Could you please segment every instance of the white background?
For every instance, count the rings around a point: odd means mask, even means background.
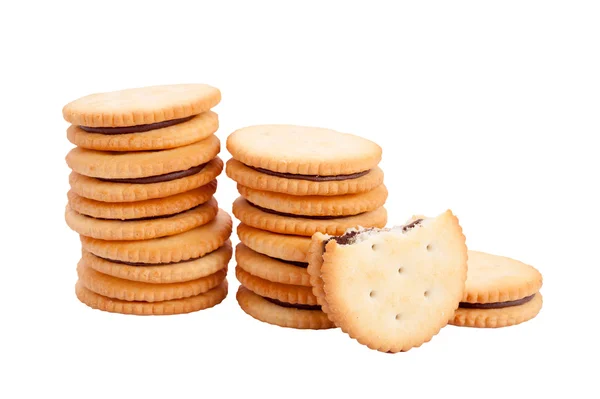
[[[597,1],[508,1],[365,2],[360,6],[347,2],[239,2],[183,3],[67,2],[11,3],[0,11],[2,132],[2,214],[0,398],[50,396],[163,398],[241,396],[306,398],[352,394],[362,397],[542,397],[545,393],[597,395],[597,315],[599,195],[600,15]],[[537,267],[544,275],[544,307],[536,319],[518,326],[494,330],[446,327],[429,343],[403,354],[390,355],[368,350],[338,330],[306,331],[279,328],[253,320],[239,309],[234,294],[238,285],[230,264],[230,295],[221,305],[203,312],[171,317],[132,317],[91,310],[78,302],[73,294],[80,248],[78,237],[63,222],[69,171],[63,159],[70,148],[61,109],[67,102],[91,93],[148,85],[190,82],[208,83],[222,89],[223,100],[218,106],[223,159],[229,159],[223,141],[235,129],[254,124],[283,123],[326,127],[367,137],[383,146],[390,224],[399,224],[414,213],[434,215],[450,208],[458,215],[470,248],[517,258]],[[228,212],[236,195],[235,185],[223,174],[219,179],[218,201]]]

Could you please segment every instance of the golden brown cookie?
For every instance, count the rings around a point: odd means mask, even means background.
[[[368,212],[353,216],[343,217],[324,218],[316,217],[301,217],[276,214],[270,211],[258,208],[241,197],[234,201],[232,210],[234,215],[243,223],[249,226],[276,233],[304,236],[310,237],[316,232],[321,232],[334,235],[341,235],[348,229],[360,226],[365,227],[384,227],[387,222],[387,212],[385,208],[381,207],[373,211]]]
[[[306,309],[302,309],[291,307],[286,304],[270,301],[254,293],[243,286],[240,286],[236,295],[236,299],[244,312],[256,319],[267,323],[284,327],[300,329],[327,329],[335,327],[323,312],[319,310],[317,306]]]
[[[155,217],[176,214],[188,210],[205,203],[211,199],[217,188],[217,180],[214,180],[205,185],[189,191],[164,198],[141,201],[122,203],[114,203],[97,201],[80,196],[71,190],[67,193],[69,206],[75,211],[84,215],[96,218],[122,220],[137,219]]]
[[[213,197],[208,202],[177,214],[148,218],[125,220],[98,219],[80,214],[72,209],[67,205],[65,213],[65,219],[69,227],[76,232],[84,236],[105,240],[145,240],[179,234],[210,222],[214,219],[218,211],[218,203]]]
[[[142,315],[168,315],[189,313],[213,307],[220,303],[226,298],[228,291],[228,286],[226,279],[220,285],[205,293],[190,297],[159,302],[125,301],[106,297],[97,294],[84,287],[79,280],[76,285],[76,295],[81,302],[94,309],[115,313]]]
[[[317,305],[317,301],[310,287],[295,285],[283,284],[269,281],[253,275],[238,266],[235,271],[237,280],[247,288],[261,296],[292,304],[313,305]]]
[[[237,184],[237,188],[242,197],[255,206],[280,213],[301,216],[334,217],[352,216],[376,210],[384,205],[388,195],[388,191],[383,184],[370,191],[362,193],[336,196],[298,196],[257,190]]]
[[[198,173],[188,176],[168,181],[153,183],[120,183],[104,181],[99,179],[89,177],[73,172],[70,174],[69,179],[71,190],[80,196],[98,201],[115,203],[118,202],[131,202],[172,196],[181,193],[203,186],[214,180],[222,172],[223,166],[222,161],[218,156],[204,166]]]
[[[474,327],[501,327],[513,325],[529,320],[537,315],[542,305],[542,298],[539,291],[542,286],[542,275],[532,266],[511,258],[470,250],[468,254],[468,271],[464,295],[454,316],[449,322],[454,325]]]
[[[217,88],[204,84],[176,84],[125,89],[117,91],[91,94],[73,101],[63,107],[62,113],[65,120],[75,125],[80,125],[92,127],[116,127],[152,124],[170,120],[174,120],[188,117],[208,111],[219,103],[221,99],[221,93]]]
[[[226,144],[228,150],[235,159],[248,166],[278,173],[318,177],[323,176],[335,176],[342,180],[351,175],[365,172],[377,166],[381,159],[382,153],[381,147],[371,141],[358,136],[322,128],[287,125],[263,125],[247,127],[237,130],[229,135]]]
[[[215,133],[218,129],[219,123],[217,114],[211,111],[207,111],[193,117],[181,123],[147,131],[124,133],[113,133],[89,132],[76,125],[71,125],[67,130],[67,137],[70,142],[81,148],[103,151],[143,151],[169,149],[183,146],[200,141]]]
[[[456,217],[449,210],[436,217],[413,220],[409,224],[390,229],[381,230],[373,229],[349,231],[345,235],[328,239],[325,245],[320,273],[328,309],[328,317],[349,336],[372,349],[387,352],[406,351],[427,342],[444,327],[458,306],[463,294],[467,271],[467,249],[464,235]]]
[[[177,299],[195,296],[208,291],[219,285],[226,277],[227,269],[223,269],[212,274],[201,278],[184,282],[158,284],[126,280],[103,274],[91,268],[84,265],[84,263],[79,263],[77,270],[79,281],[85,288],[98,294],[106,297],[129,301],[157,302]]]
[[[247,247],[242,242],[236,246],[235,257],[237,265],[249,273],[265,280],[283,284],[289,284],[310,287],[311,285],[309,275],[307,271],[307,264],[299,262],[287,262],[280,259],[272,258],[254,251]]]
[[[65,158],[68,166],[75,172],[85,176],[106,179],[135,179],[160,176],[164,179],[167,175],[192,169],[208,162],[216,157],[220,151],[220,141],[215,135],[211,135],[205,139],[182,147],[157,151],[125,152],[115,152],[91,150],[78,147],[72,149]]]
[[[241,223],[237,226],[237,233],[241,242],[248,247],[255,251],[273,258],[281,259],[286,261],[307,262],[308,248],[312,239],[307,237],[279,234],[257,229]]]
[[[116,277],[122,279],[157,284],[165,284],[189,281],[205,277],[226,268],[232,256],[232,250],[231,243],[228,239],[220,248],[201,257],[191,260],[160,265],[129,264],[125,263],[112,261],[98,257],[85,250],[82,250],[82,257],[79,263],[86,267],[91,268],[101,273]]]
[[[313,181],[294,178],[295,179],[270,175],[249,167],[232,158],[227,161],[226,173],[230,178],[243,186],[258,190],[305,196],[309,195],[332,196],[359,193],[370,191],[382,184],[384,179],[384,173],[379,167],[375,167],[363,176],[350,179],[333,181]]]
[[[159,264],[178,262],[198,258],[219,248],[229,239],[232,231],[232,219],[224,210],[219,209],[216,218],[209,223],[177,235],[139,241],[110,241],[80,236],[83,249],[88,251],[99,257],[124,262]]]

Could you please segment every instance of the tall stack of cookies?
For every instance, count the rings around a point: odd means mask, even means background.
[[[279,326],[304,329],[319,329],[335,327],[320,307],[313,292],[308,271],[308,253],[312,235],[317,232],[333,235],[342,235],[349,229],[361,227],[384,227],[387,222],[387,213],[384,206],[388,194],[383,181],[383,172],[378,166],[383,152],[378,145],[364,138],[327,129],[285,125],[265,125],[248,127],[236,131],[227,138],[227,148],[233,157],[227,163],[226,174],[236,182],[240,196],[233,204],[233,213],[240,222],[237,231],[241,243],[236,247],[236,276],[241,284],[236,297],[242,309],[256,319]]]
[[[227,266],[232,254],[231,242],[232,222],[230,216],[219,207],[214,197],[223,163],[219,157],[220,141],[215,135],[219,124],[217,114],[210,110],[220,102],[221,94],[218,89],[204,84],[183,84],[148,87],[94,94],[73,101],[63,108],[63,117],[71,123],[66,136],[75,146],[66,157],[66,162],[72,170],[65,217],[68,226],[81,236],[82,256],[77,268],[76,294],[80,301],[93,308],[111,312],[131,314],[168,314],[187,313],[211,307],[221,302],[227,295]]]

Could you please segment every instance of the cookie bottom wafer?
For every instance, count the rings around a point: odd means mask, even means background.
[[[538,314],[542,307],[543,301],[541,293],[536,293],[533,299],[521,305],[494,309],[486,309],[458,308],[449,323],[456,326],[487,328],[494,328],[505,327],[520,324],[533,318]]]
[[[302,329],[326,329],[335,327],[329,320],[324,312],[317,310],[307,310],[281,306],[271,302],[242,286],[240,286],[236,295],[236,299],[244,312],[256,319],[267,323],[283,327]]]
[[[220,303],[226,298],[228,291],[228,284],[226,279],[217,287],[205,293],[191,297],[160,302],[130,302],[106,297],[97,294],[84,287],[81,282],[77,282],[75,289],[77,297],[81,302],[94,309],[115,313],[139,315],[168,315],[188,313],[210,308]]]

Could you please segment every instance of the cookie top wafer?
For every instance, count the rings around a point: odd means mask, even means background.
[[[218,104],[221,98],[221,93],[217,88],[204,84],[176,84],[134,88],[110,92],[92,94],[73,101],[63,107],[63,116],[65,120],[75,125],[94,127],[116,127],[152,124],[170,120],[185,118],[205,112]]]
[[[287,125],[263,125],[247,127],[233,132],[227,139],[227,148],[234,158],[246,165],[263,171],[304,176],[293,176],[293,178],[317,179],[327,176],[342,180],[354,177],[375,167],[381,161],[382,149],[378,145],[364,138],[350,134],[322,128]]]
[[[530,297],[540,290],[542,283],[542,274],[532,266],[511,258],[470,250],[468,254],[468,271],[464,294],[462,302],[484,304],[515,301]]]
[[[351,230],[344,235],[327,240],[320,270],[329,318],[346,333],[368,347],[385,352],[405,351],[429,341],[450,319],[462,298],[467,270],[467,249],[464,236],[457,219],[450,210],[436,217],[417,219],[404,226],[388,229]]]

